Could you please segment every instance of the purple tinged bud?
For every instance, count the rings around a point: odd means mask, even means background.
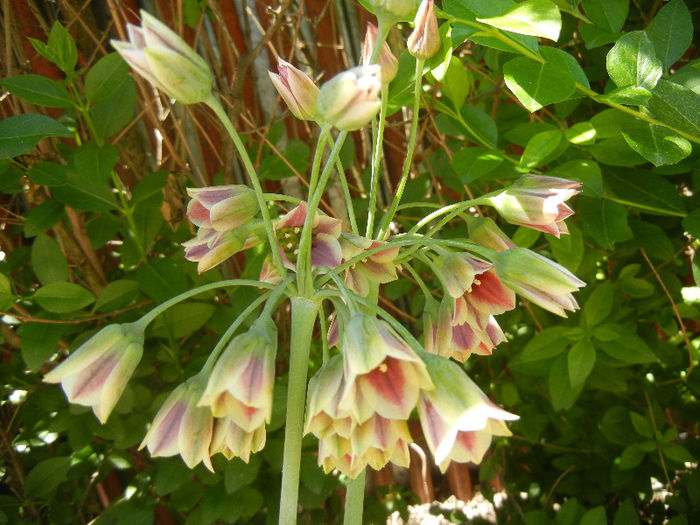
[[[321,87],[317,100],[317,107],[321,120],[330,124],[343,131],[351,131],[359,129],[371,121],[380,110],[380,93],[381,89],[380,72],[380,65],[360,66],[342,72],[331,79]]]
[[[287,105],[291,113],[298,119],[314,121],[317,120],[317,109],[316,100],[319,92],[319,88],[315,84],[308,76],[287,62],[278,58],[278,74],[268,72],[270,78],[278,92]]]
[[[388,43],[384,42],[380,53],[376,63],[380,66],[381,70],[380,79],[382,83],[387,84],[391,82],[395,77],[398,71],[398,61],[389,47]],[[362,52],[362,66],[370,66],[378,31],[377,27],[373,24],[368,22]]]
[[[407,47],[410,54],[419,59],[425,60],[435,55],[439,50],[441,46],[433,0],[422,0],[415,17],[414,29],[407,41]]]

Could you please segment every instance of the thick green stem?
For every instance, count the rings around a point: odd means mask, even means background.
[[[261,213],[270,246],[273,261],[277,269],[281,276],[286,275],[286,269],[283,264],[280,253],[276,236],[264,195],[264,193],[255,169],[249,156],[236,130],[230,120],[219,100],[212,93],[204,102],[215,112],[233,141],[250,179],[252,184]]]
[[[344,518],[343,525],[362,525],[364,495],[366,474],[366,469],[363,469],[361,473],[354,479],[347,483]]]
[[[295,525],[297,517],[298,494],[303,426],[308,365],[311,340],[314,325],[320,306],[319,302],[302,297],[295,297],[291,299],[292,319],[292,329],[290,351],[286,419],[279,525]]]

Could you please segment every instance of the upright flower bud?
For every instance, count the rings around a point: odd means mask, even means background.
[[[380,66],[375,64],[368,66],[359,66],[343,72],[332,78],[321,87],[317,100],[317,106],[320,118],[341,130],[348,131],[359,129],[368,123],[378,112],[380,108],[380,99],[381,83],[379,79],[380,71]]]
[[[108,325],[83,344],[64,361],[50,372],[44,376],[44,381],[50,383],[60,383],[69,401],[78,404],[91,407],[100,422],[105,423],[127,384],[142,356],[144,335],[142,326],[136,323]]]
[[[284,60],[278,58],[278,74],[268,72],[270,78],[278,92],[285,102],[293,115],[300,120],[309,120],[313,121],[317,119],[317,110],[316,99],[320,90],[308,76]]]
[[[159,89],[182,104],[192,104],[204,101],[211,95],[212,75],[207,63],[180,37],[164,24],[143,10],[141,10],[142,26],[138,27],[128,23],[127,27],[129,38],[127,42],[111,40],[111,44],[134,70]]]
[[[187,188],[187,192],[191,199],[187,207],[187,216],[194,225],[203,228],[211,228],[219,232],[224,232],[233,230],[253,219],[258,211],[258,205],[253,190],[243,185],[226,185],[200,188]]]
[[[415,17],[414,29],[407,41],[407,48],[410,54],[419,59],[425,60],[435,55],[439,50],[441,46],[433,0],[422,0]]]
[[[387,84],[391,82],[395,77],[398,71],[398,61],[392,52],[387,42],[384,42],[380,53],[376,63],[380,66],[381,70],[380,79],[382,83]],[[362,52],[362,63],[364,67],[373,64],[371,60],[374,50],[375,43],[377,38],[378,30],[376,26],[368,21]]]

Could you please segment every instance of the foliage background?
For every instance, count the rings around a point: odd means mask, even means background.
[[[198,370],[218,337],[255,295],[248,291],[202,295],[170,311],[148,329],[144,361],[108,423],[102,427],[88,410],[67,404],[60,388],[40,383],[49,361],[77,346],[107,322],[126,322],[186,288],[218,279],[218,269],[198,276],[178,245],[193,234],[184,218],[184,187],[244,181],[231,147],[205,108],[173,106],[109,52],[109,37],[123,38],[125,21],[136,22],[139,6],[157,14],[192,42],[214,68],[217,88],[239,127],[268,189],[300,192],[309,163],[312,128],[287,117],[264,73],[279,55],[323,79],[357,63],[364,25],[372,17],[358,4],[342,1],[272,2],[59,0],[55,2],[2,1],[2,82],[0,136],[1,243],[0,286],[3,349],[0,372],[4,392],[0,407],[0,523],[115,523],[275,522],[278,502],[286,361],[281,352],[275,414],[265,450],[246,464],[215,459],[216,475],[200,467],[190,472],[178,458],[152,459],[137,449],[149,420],[172,387]],[[489,358],[472,358],[466,366],[471,376],[500,404],[521,416],[509,441],[499,441],[480,468],[453,465],[444,478],[433,470],[422,474],[420,454],[413,454],[409,473],[383,471],[374,475],[365,521],[379,523],[394,509],[454,493],[467,500],[475,483],[487,497],[504,492],[498,523],[557,524],[695,523],[700,518],[700,475],[697,471],[700,377],[697,370],[699,319],[694,257],[700,230],[698,206],[700,119],[700,65],[696,40],[700,9],[682,0],[558,0],[564,25],[557,43],[540,40],[544,66],[526,56],[537,49],[537,39],[504,32],[505,41],[477,34],[472,24],[442,21],[443,50],[429,65],[433,70],[423,96],[419,145],[406,198],[445,204],[495,189],[527,170],[583,181],[570,234],[562,239],[502,224],[518,243],[551,256],[590,284],[579,295],[582,311],[563,320],[526,303],[501,321],[510,338]],[[389,39],[402,64],[389,93],[393,112],[386,134],[384,195],[391,195],[403,162],[413,59],[402,51],[408,28],[404,23]],[[341,515],[343,480],[324,477],[315,463],[313,439],[303,457],[301,499],[305,523],[332,523]],[[419,335],[423,298],[407,275],[384,288],[383,305]],[[341,159],[352,178],[359,208],[366,188],[369,134],[355,132]],[[441,7],[450,17],[470,21],[500,14],[512,1],[444,0]],[[224,276],[257,277],[261,260],[254,254],[230,260],[221,270]],[[322,209],[343,219],[343,201],[331,189]],[[616,103],[636,108],[655,123],[612,109]],[[574,83],[608,95],[596,100]],[[287,317],[283,308],[278,319],[283,339]],[[418,217],[403,214],[399,221],[410,225]],[[465,236],[462,225],[445,234]]]

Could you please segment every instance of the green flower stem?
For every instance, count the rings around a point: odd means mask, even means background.
[[[409,230],[408,235],[413,235],[424,226],[441,215],[447,214],[447,216],[441,220],[439,224],[431,230],[431,236],[434,232],[434,230],[438,230],[445,224],[449,222],[453,218],[467,209],[474,206],[486,204],[488,203],[479,198],[478,199],[470,200],[445,206],[429,214],[418,222]]]
[[[418,273],[410,264],[406,263],[402,267],[406,268],[413,277],[424,295],[426,299],[426,302],[430,300],[434,301],[432,293]]]
[[[342,164],[338,158],[336,164],[336,168],[338,172],[346,203],[347,210],[351,228],[354,235],[359,235],[359,231],[357,223],[347,178],[346,178]]]
[[[330,124],[323,124],[318,138],[313,160],[312,165],[311,174],[309,182],[309,196],[313,195],[317,186],[321,163],[326,142],[331,140],[330,133]]]
[[[362,525],[364,495],[366,475],[366,468],[364,468],[358,476],[354,479],[349,480],[346,490],[346,494],[343,525]]]
[[[383,239],[389,228],[401,199],[408,177],[416,144],[416,139],[420,101],[424,60],[418,58],[416,62],[415,78],[414,95],[411,126],[407,151],[401,179],[395,193],[390,209],[383,218],[379,233],[375,239]]]
[[[365,236],[371,238],[373,234],[376,209],[377,198],[379,187],[383,141],[388,100],[388,84],[382,83],[381,87],[380,108],[379,118],[377,126],[377,132],[375,137],[371,168],[370,193],[369,199],[366,232]]]
[[[299,247],[299,253],[297,263],[297,270],[298,288],[301,295],[307,297],[311,297],[313,290],[311,271],[312,224],[326,185],[332,171],[338,155],[348,133],[347,131],[341,131],[338,136],[328,159],[320,176],[317,184],[307,206],[307,215],[303,227]]]
[[[265,200],[264,193],[255,169],[249,156],[236,130],[230,120],[219,100],[212,94],[203,102],[210,107],[221,121],[232,140],[237,150],[251,181],[261,213],[271,251],[273,261],[280,275],[284,277],[287,271],[283,264],[281,257],[277,240],[268,208]]]
[[[276,285],[255,280],[237,279],[231,280],[224,280],[206,284],[192,289],[182,293],[162,303],[140,318],[137,323],[145,327],[164,311],[186,299],[213,289],[236,286],[250,286],[271,289]]]
[[[292,321],[292,329],[290,351],[285,436],[282,473],[282,480],[279,525],[295,525],[297,518],[297,512],[304,411],[310,346],[313,329],[320,306],[318,301],[302,297],[293,297],[291,301]]]

